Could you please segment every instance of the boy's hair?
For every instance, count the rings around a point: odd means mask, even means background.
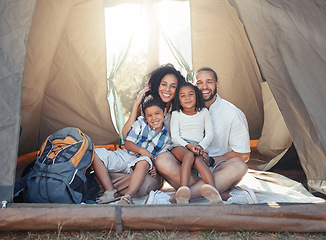
[[[188,86],[192,87],[195,91],[196,99],[196,103],[195,107],[198,112],[202,110],[205,106],[205,102],[200,91],[197,86],[193,85],[191,82],[186,82],[182,84],[181,84],[179,88],[178,88],[176,92],[176,96],[174,102],[175,102],[174,106],[175,106],[173,110],[175,110],[179,111],[183,109],[181,105],[180,106],[179,93],[181,88],[187,86]]]
[[[218,79],[216,72],[214,71],[216,70],[211,69],[213,68],[207,67],[203,67],[199,68],[195,73],[195,77],[199,72],[204,71],[208,71],[213,73],[214,78],[217,83]]]
[[[143,115],[145,116],[145,110],[149,107],[153,106],[157,106],[161,108],[163,111],[163,113],[166,106],[165,104],[159,96],[157,95],[152,94],[150,91],[147,91],[144,95],[143,99],[142,100],[141,107]]]

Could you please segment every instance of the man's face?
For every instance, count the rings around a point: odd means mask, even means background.
[[[200,90],[205,101],[205,102],[209,102],[210,101],[214,98],[214,101],[217,93],[218,86],[218,82],[214,79],[214,76],[212,72],[208,71],[202,71],[198,73],[197,74],[195,78],[196,84],[199,89]]]

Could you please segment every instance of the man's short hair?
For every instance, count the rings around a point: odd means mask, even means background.
[[[213,73],[214,78],[217,83],[218,79],[216,72],[214,71],[216,70],[211,69],[213,68],[207,67],[203,67],[199,68],[195,73],[195,77],[199,72],[204,71],[208,71]]]
[[[157,106],[163,110],[163,113],[166,106],[165,104],[160,97],[160,96],[153,94],[149,91],[147,91],[144,96],[142,100],[141,107],[144,117],[145,115],[145,110],[150,107],[153,106]]]

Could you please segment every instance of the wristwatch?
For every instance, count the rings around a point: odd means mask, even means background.
[[[215,162],[214,158],[210,157],[209,160],[209,166],[212,167],[215,163]]]

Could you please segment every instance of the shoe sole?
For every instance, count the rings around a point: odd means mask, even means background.
[[[153,204],[154,199],[154,195],[153,191],[151,191],[148,196],[148,197],[145,202],[145,204]]]
[[[222,199],[221,199],[220,195],[216,189],[210,185],[206,184],[204,184],[201,188],[201,192],[202,196],[209,200],[210,204],[219,204],[223,203]]]
[[[180,187],[177,191],[175,196],[176,198],[177,205],[178,204],[188,204],[190,199],[191,194],[189,188],[187,187]]]

